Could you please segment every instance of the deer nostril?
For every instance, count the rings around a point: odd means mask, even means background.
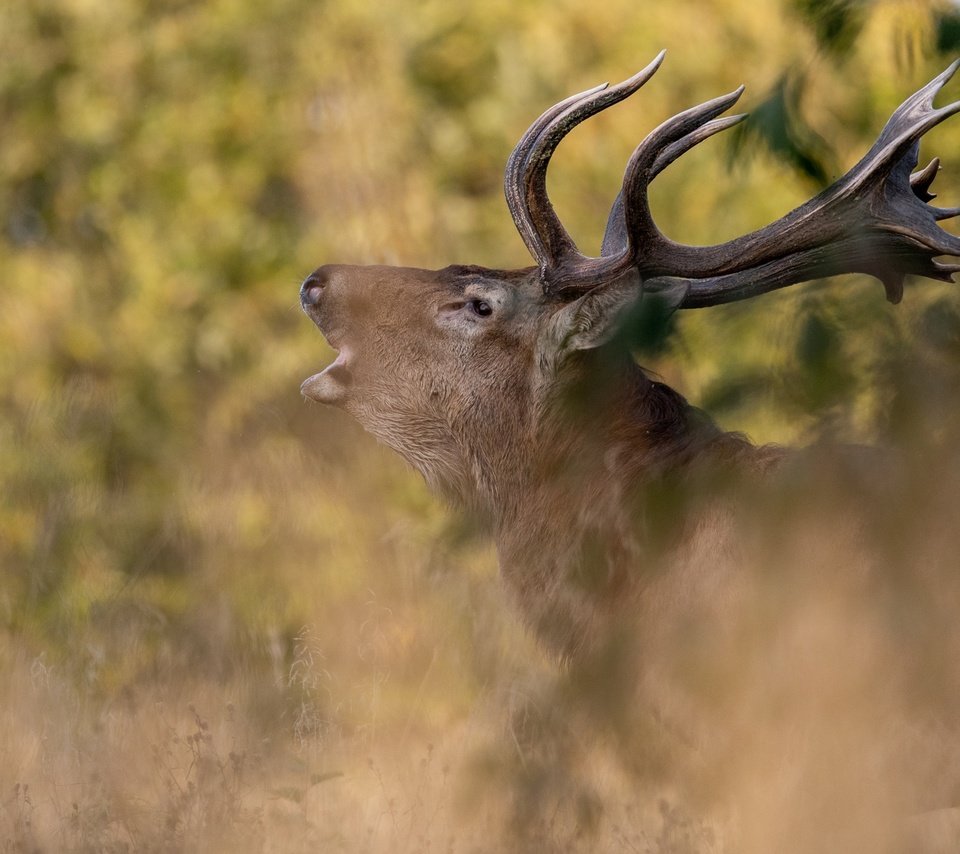
[[[301,302],[305,305],[316,305],[322,297],[326,285],[326,281],[315,274],[311,274],[303,283],[301,287]]]

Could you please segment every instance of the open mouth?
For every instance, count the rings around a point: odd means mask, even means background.
[[[351,352],[347,346],[340,346],[336,358],[330,365],[320,372],[310,377],[303,382],[300,390],[304,396],[325,404],[337,404],[345,398],[351,378],[349,364]],[[331,341],[331,346],[337,346]]]

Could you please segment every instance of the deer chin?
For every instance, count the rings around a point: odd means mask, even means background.
[[[343,404],[347,396],[351,380],[351,376],[349,367],[350,353],[348,348],[342,347],[339,351],[335,361],[322,371],[310,377],[303,382],[300,389],[304,396],[324,404],[333,405]]]

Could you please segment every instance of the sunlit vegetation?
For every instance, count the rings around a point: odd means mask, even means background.
[[[373,3],[362,0],[113,0],[41,0],[0,5],[0,727],[0,851],[723,851],[723,839],[668,792],[641,795],[611,746],[592,751],[574,720],[553,715],[565,678],[518,623],[497,583],[495,558],[481,531],[431,498],[418,478],[341,414],[304,403],[297,386],[331,354],[297,304],[298,282],[321,262],[528,265],[501,196],[502,165],[519,134],[546,105],[604,79],[625,79],[666,46],[667,64],[635,99],[578,129],[555,156],[550,185],[555,204],[584,247],[596,249],[631,147],[668,114],[747,83],[743,106],[758,119],[686,156],[653,185],[654,211],[664,232],[691,243],[714,243],[763,224],[796,205],[859,158],[896,103],[954,59],[960,39],[956,6],[915,0],[577,2]],[[938,440],[955,429],[959,355],[957,294],[948,285],[912,283],[900,308],[888,307],[878,282],[851,277],[683,317],[650,366],[726,426],[767,442]],[[926,145],[945,159],[937,187],[949,204],[960,204],[960,124],[936,130]]]

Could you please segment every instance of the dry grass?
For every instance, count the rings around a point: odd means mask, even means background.
[[[865,590],[856,571],[838,581],[832,570],[857,565],[836,529],[821,535],[836,507],[819,507],[813,527],[760,528],[758,554],[780,556],[752,580],[750,616],[728,627],[703,625],[661,637],[665,646],[642,651],[675,671],[672,684],[713,714],[714,729],[680,736],[629,687],[629,647],[609,646],[610,659],[558,670],[518,628],[491,573],[492,556],[479,545],[448,545],[434,512],[400,503],[374,511],[380,536],[350,568],[381,588],[357,596],[345,581],[338,606],[319,599],[296,605],[325,618],[244,641],[236,607],[215,621],[201,604],[187,634],[168,624],[147,659],[142,637],[138,675],[118,678],[92,647],[95,638],[114,651],[105,630],[87,628],[54,661],[24,634],[7,636],[0,665],[6,676],[0,696],[0,833],[5,851],[333,851],[358,852],[605,851],[668,852],[878,850],[949,850],[957,837],[953,813],[921,814],[949,804],[929,781],[959,767],[954,719],[936,717],[952,708],[949,692],[960,647],[950,616],[960,594],[951,572],[955,533],[908,518],[903,536],[926,534],[925,577],[904,580],[894,602]],[[902,666],[904,649],[921,650],[926,661],[918,673]],[[420,524],[442,543],[425,558]],[[405,513],[400,536],[378,514]],[[129,645],[138,633],[118,620],[109,623]],[[401,473],[371,475],[380,490]],[[681,703],[672,710],[678,721],[690,710]],[[696,676],[706,662],[714,674]]]

